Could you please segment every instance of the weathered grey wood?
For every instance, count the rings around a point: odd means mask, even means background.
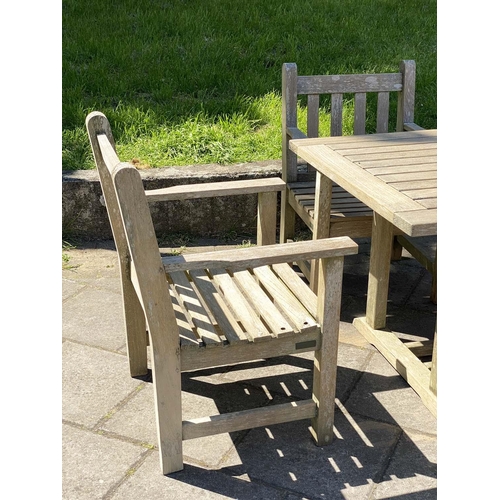
[[[256,360],[314,351],[321,347],[321,331],[319,327],[317,329],[306,333],[302,333],[291,336],[272,337],[272,341],[260,342],[236,343],[236,344],[214,348],[186,349],[181,349],[181,363],[182,371],[193,371],[209,367],[230,366],[238,363]]]
[[[282,113],[281,117],[282,135],[282,178],[287,182],[293,182],[297,180],[297,159],[294,153],[289,151],[288,145],[290,138],[287,133],[287,128],[297,128],[297,66],[294,64],[287,64],[285,63],[282,68],[282,88],[286,90],[282,93]]]
[[[381,329],[385,327],[386,321],[390,258],[392,248],[393,236],[392,224],[377,213],[374,213],[373,223],[374,227],[372,234],[368,286],[366,319],[369,326],[375,329]]]
[[[334,144],[337,148],[348,149],[369,148],[373,151],[373,147],[384,147],[392,145],[398,148],[402,146],[409,145],[416,146],[414,145],[433,144],[436,148],[437,130],[433,129],[431,130],[423,129],[414,131],[409,138],[407,132],[393,132],[389,134],[370,134],[368,143],[367,136],[360,135],[358,136],[326,137],[314,138],[299,138],[290,143],[290,150],[297,153],[298,149],[307,144],[309,146]],[[363,152],[358,150],[358,153]]]
[[[338,94],[333,93],[331,96],[331,111],[330,134],[332,136],[342,136],[342,122],[343,98],[343,94]]]
[[[436,329],[433,344],[433,352],[431,365],[430,372],[431,370],[430,377],[429,389],[437,396],[438,379],[437,374],[438,359],[437,336],[437,327]]]
[[[169,272],[170,277],[172,278],[174,289],[177,295],[179,303],[186,313],[186,317],[191,321],[198,335],[203,342],[209,346],[218,345],[221,340],[215,329],[206,309],[202,304],[194,288],[183,271]]]
[[[300,297],[302,303],[313,317],[317,317],[317,297],[312,291],[310,287],[306,285],[306,284],[288,264],[276,264],[272,266],[275,272],[292,291],[296,297]]]
[[[234,432],[251,428],[271,425],[304,419],[309,419],[315,417],[317,409],[315,401],[309,400],[302,400],[302,401],[280,404],[251,410],[247,410],[184,421],[183,424],[183,439],[186,440],[227,432]]]
[[[425,153],[428,149],[428,156],[436,156],[436,143],[434,134],[429,134],[413,136],[414,140],[410,140],[407,136],[403,138],[398,134],[395,134],[395,141],[387,141],[382,144],[377,144],[372,147],[365,146],[359,142],[351,149],[346,145],[342,147],[342,154],[353,161],[373,160],[390,158],[391,153],[397,153],[398,157],[404,158],[409,157],[413,157],[416,153],[420,158],[425,158]],[[387,135],[377,137],[381,139],[387,139]],[[420,136],[423,141],[418,141]]]
[[[420,237],[411,237],[406,234],[397,236],[397,238],[402,247],[406,248],[415,258],[423,266],[432,274],[432,285],[430,298],[433,303],[437,303],[437,236],[433,235]],[[436,227],[430,232],[437,233],[437,227]],[[428,226],[425,230],[429,230]],[[421,227],[418,231],[422,231]],[[406,223],[411,222],[407,220]]]
[[[409,349],[414,355],[420,358],[427,356],[432,355],[433,351],[433,341],[415,341],[411,342],[404,342],[405,347]]]
[[[317,175],[314,206],[315,208],[315,213],[313,231],[313,235],[314,239],[321,239],[328,238],[330,229],[330,223],[331,219],[330,212],[330,208],[332,196],[332,181],[329,177],[325,176],[318,172]],[[318,275],[317,260],[312,260],[311,265],[310,284],[311,288],[315,293],[317,290],[317,283]]]
[[[115,151],[115,143],[109,123],[105,116],[99,112],[93,112],[86,118],[86,125],[100,180],[118,255],[126,335],[127,352],[131,377],[146,375],[148,371],[147,358],[147,340],[145,319],[140,302],[131,280],[131,267],[130,258],[124,231],[120,221],[120,212],[112,184],[111,169],[120,163]]]
[[[377,99],[377,127],[376,129],[377,133],[384,133],[389,131],[389,104],[390,92],[379,92]]]
[[[231,301],[233,312],[245,329],[246,336],[252,342],[257,342],[269,340],[272,336],[256,310],[248,300],[245,294],[237,285],[224,269],[210,268],[215,282],[224,295]]]
[[[233,275],[235,280],[245,292],[249,300],[253,305],[256,310],[260,311],[261,316],[273,333],[277,336],[289,335],[294,333],[293,328],[283,316],[271,300],[261,287],[255,278],[250,272],[245,270],[236,272]]]
[[[318,294],[318,319],[323,326],[322,333],[322,350],[315,352],[313,379],[313,399],[317,402],[318,408],[317,416],[312,420],[312,427],[317,443],[321,446],[329,444],[333,438],[333,426],[335,406],[336,378],[338,372],[335,368],[337,364],[342,287],[343,257],[328,259],[321,259],[319,269]]]
[[[344,237],[279,245],[273,244],[275,237],[277,191],[283,189],[283,181],[275,182],[259,191],[259,242],[264,246],[161,258],[148,204],[152,199],[168,199],[172,196],[192,196],[185,188],[152,193],[148,201],[139,172],[132,165],[120,162],[115,151],[108,122],[102,113],[96,116],[97,127],[89,126],[89,136],[94,147],[96,161],[105,172],[101,177],[109,216],[121,255],[123,288],[136,302],[125,302],[126,310],[138,315],[130,331],[131,343],[141,329],[143,343],[147,326],[149,334],[161,471],[166,474],[183,469],[182,440],[283,422],[309,418],[315,423],[319,445],[331,442],[332,389],[327,389],[326,379],[335,383],[336,356],[331,356],[333,343],[338,341],[338,315],[326,309],[326,303],[339,295],[343,256],[357,253],[357,246],[349,237]],[[315,382],[314,400],[305,401],[182,422],[180,371],[189,371],[278,356],[321,350],[324,346],[328,352],[316,360],[321,382]],[[316,296],[286,263],[309,258],[328,258],[324,269],[331,269],[330,261],[336,261],[336,273],[327,271],[320,298],[324,304],[319,308]],[[234,186],[208,186],[201,196],[246,193],[257,188],[257,183]]]
[[[277,230],[276,224],[277,216],[277,192],[263,192],[258,194],[258,205],[257,218],[258,222],[257,227],[257,246],[276,244]]]
[[[413,121],[415,66],[414,61],[403,61],[400,65],[399,72],[380,74],[327,75],[298,76],[296,63],[284,63],[282,74],[282,118],[283,136],[282,145],[283,173],[282,177],[289,185],[297,181],[297,159],[296,150],[289,148],[289,140],[302,138],[305,134],[297,128],[297,111],[298,95],[307,95],[307,138],[318,136],[318,111],[319,95],[329,94],[331,99],[330,124],[330,136],[342,136],[343,93],[354,94],[354,137],[366,134],[367,93],[377,93],[377,133],[389,132],[390,93],[397,93],[398,100],[397,130],[405,130],[406,121],[408,129],[414,129],[418,127]],[[320,237],[313,231],[316,226],[314,219],[320,211],[310,209],[296,195],[293,190],[286,190],[281,206],[280,242],[285,242],[293,238],[296,215],[300,217],[313,232],[314,240]],[[332,236],[341,234],[353,237],[371,237],[372,210],[357,215],[366,219],[362,222],[351,218],[351,207],[347,204],[333,211],[330,220],[330,232],[325,236]],[[316,277],[315,264],[310,265],[312,280]],[[309,171],[314,171],[314,165],[305,158]],[[349,193],[352,200],[356,200],[356,193]]]
[[[163,257],[162,259],[165,270],[169,273],[182,270],[211,268],[222,268],[234,271],[283,262],[293,262],[300,260],[349,255],[357,253],[358,246],[348,237],[339,237],[318,241],[305,241],[289,243],[285,245],[280,244],[257,247],[242,248],[184,255]]]
[[[286,129],[286,133],[289,137],[290,139],[294,139],[307,138],[306,134],[296,127],[287,127]]]
[[[286,182],[295,182],[297,179],[297,158],[295,154],[289,150],[288,146],[290,139],[298,136],[297,133],[303,134],[297,127],[297,68],[295,64],[284,64],[282,68],[282,88],[286,90],[282,93],[282,111],[281,115],[282,139],[282,179]],[[285,192],[281,200],[280,229],[280,243],[285,243],[293,237],[295,229],[295,213],[288,201],[289,193]]]
[[[333,75],[298,76],[297,81],[297,94],[354,93],[401,91],[403,87],[402,77],[401,73],[388,73],[384,74],[357,74]]]
[[[393,332],[371,327],[365,317],[355,318],[353,324],[357,329],[369,342],[373,344],[390,363],[410,385],[420,397],[422,401],[434,416],[437,416],[437,400],[436,395],[431,388],[431,372],[405,345]]]
[[[407,131],[423,130],[423,128],[416,124],[412,122],[406,122],[408,123],[404,123],[403,129]]]
[[[273,299],[275,303],[290,320],[297,331],[305,332],[316,329],[318,325],[317,321],[313,318],[297,297],[287,288],[283,286],[281,282],[268,266],[254,267],[254,272],[262,286]]]
[[[300,139],[290,142],[290,148],[317,169],[319,174],[327,176],[374,210],[366,313],[366,317],[355,319],[354,324],[360,333],[382,353],[417,392],[431,412],[436,413],[437,375],[437,346],[432,352],[429,345],[403,344],[394,333],[386,329],[386,320],[390,262],[395,234],[399,230],[408,235],[437,235],[437,197],[436,180],[437,165],[432,151],[436,149],[437,131],[411,131],[368,136],[310,139]],[[302,203],[308,203],[311,195],[304,184],[297,191]],[[433,363],[422,362],[416,355],[433,353]],[[436,297],[435,279],[430,300]],[[318,356],[323,357],[325,346]],[[316,198],[316,209],[321,204]],[[405,153],[400,156],[399,148]],[[325,206],[322,211],[332,207]]]
[[[146,196],[149,202],[195,199],[210,197],[228,196],[284,191],[286,184],[283,180],[272,176],[271,178],[221,182],[181,185],[146,191]]]
[[[405,124],[414,123],[414,111],[416,68],[415,61],[405,60],[401,61],[399,69],[402,76],[402,91],[398,96],[398,109],[396,129],[402,132],[405,128]]]
[[[355,106],[354,127],[353,131],[354,135],[363,135],[366,131],[365,127],[366,121],[366,93],[356,93],[354,98]]]
[[[158,245],[139,172],[125,164],[119,164],[113,171],[113,179],[120,209],[126,230],[126,236],[130,253],[135,265],[150,336],[151,354],[157,425],[160,448],[161,467],[164,475],[183,468],[182,445],[181,399],[179,333],[166,279],[162,268]]]
[[[319,137],[319,95],[315,94],[310,94],[312,95],[308,95],[307,102],[308,102],[307,109],[307,137]]]
[[[199,349],[203,341],[198,337],[192,324],[188,319],[184,310],[180,305],[177,296],[174,291],[173,288],[169,287],[169,291],[176,320],[179,331],[180,341],[182,348],[192,348]]]
[[[429,180],[434,180],[431,184],[431,188],[437,188],[437,169],[433,170],[413,172],[403,172],[383,174],[378,173],[376,170],[370,170],[370,172],[375,172],[376,177],[391,185],[395,188],[400,190],[397,185],[406,181],[411,181],[411,183],[407,183],[402,186],[405,190],[418,189],[419,185],[414,181]],[[430,197],[437,197],[437,192],[435,190]],[[417,199],[414,196],[410,195],[413,199]]]
[[[244,341],[248,343],[248,340],[228,306],[210,278],[204,271],[198,270],[191,270],[190,275],[203,297],[204,301],[207,305],[227,340],[232,343]]]
[[[424,210],[417,210],[396,212],[392,223],[404,231],[406,235],[414,237],[433,235],[437,234],[437,209],[428,209]]]

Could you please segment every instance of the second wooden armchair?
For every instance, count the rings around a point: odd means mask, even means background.
[[[121,162],[116,153],[109,123],[103,113],[93,112],[87,118],[87,127],[119,258],[130,370],[133,377],[148,373],[147,351],[149,347],[154,388],[161,470],[165,475],[183,468],[182,440],[302,419],[312,419],[312,434],[318,446],[332,443],[342,276],[344,256],[357,253],[357,245],[348,237],[325,239],[320,242],[304,242],[281,245],[272,244],[276,236],[276,192],[283,189],[284,183],[280,179],[179,187],[145,192],[139,172],[130,164]],[[303,352],[314,351],[313,385],[310,399],[191,420],[182,420],[181,389],[181,372]],[[147,201],[237,194],[243,192],[259,192],[259,230],[261,246],[232,250],[167,257],[161,257]],[[298,277],[288,263],[305,259],[319,259],[319,283],[317,295]]]
[[[288,144],[291,139],[319,137],[319,123],[320,95],[330,95],[330,136],[343,135],[343,125],[345,96],[354,96],[354,120],[352,132],[356,135],[367,133],[367,110],[368,94],[376,94],[376,117],[375,132],[379,133],[388,132],[392,121],[396,131],[421,129],[414,123],[415,77],[415,61],[405,60],[400,63],[399,71],[392,73],[300,76],[295,63],[284,63],[282,70],[282,177],[287,185],[281,206],[280,242],[285,242],[294,237],[296,216],[300,217],[313,234],[313,239],[346,235],[354,238],[371,236],[373,214],[369,208],[336,184],[333,185],[330,215],[330,224],[327,233],[320,233],[314,208],[315,204],[316,181],[314,169],[309,166],[300,167],[297,162],[297,157],[289,148]],[[300,130],[298,122],[298,110],[301,96],[307,96],[307,121],[305,130]],[[317,285],[317,271],[314,263],[302,262],[301,269],[310,280],[313,290]],[[397,116],[391,120],[390,115],[391,104],[390,97],[391,93],[397,97]],[[395,239],[395,258],[402,248]]]

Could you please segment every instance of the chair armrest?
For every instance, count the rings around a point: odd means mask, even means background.
[[[146,197],[149,202],[196,199],[203,198],[225,196],[271,192],[284,191],[286,184],[283,180],[277,177],[270,177],[272,178],[255,179],[234,181],[181,185],[145,191]]]
[[[162,262],[166,272],[195,269],[218,268],[230,269],[234,271],[268,265],[313,259],[337,257],[358,253],[358,246],[351,238],[343,236],[318,240],[242,248],[176,256],[163,257]]]
[[[239,181],[215,182],[210,182],[202,184],[188,184],[157,189],[151,189],[146,192],[146,199],[151,202],[156,201],[187,200],[192,200],[198,198],[211,198],[219,196],[231,196],[239,194],[270,193],[271,192],[284,191],[286,184],[283,180],[277,177],[270,177],[262,179],[254,179]]]
[[[406,131],[411,131],[424,130],[424,128],[412,122],[406,122],[408,123],[404,123],[403,128]]]
[[[307,138],[307,135],[298,128],[296,127],[287,127],[286,132],[290,139],[300,139]]]

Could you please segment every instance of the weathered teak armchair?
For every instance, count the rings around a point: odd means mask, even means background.
[[[341,288],[344,256],[357,253],[357,245],[348,237],[325,239],[320,242],[303,242],[281,245],[274,244],[276,236],[276,192],[284,187],[282,179],[249,181],[182,186],[145,192],[139,172],[130,164],[121,162],[117,156],[109,123],[102,113],[92,112],[86,122],[119,257],[130,369],[132,377],[147,374],[147,349],[149,345],[155,395],[158,437],[162,472],[166,474],[183,469],[182,440],[302,419],[312,419],[313,436],[319,446],[332,442]],[[181,403],[181,372],[297,353],[315,351],[312,398],[291,403],[183,421]],[[260,246],[181,256],[161,257],[147,200],[226,195],[261,191],[259,206]],[[295,273],[288,262],[319,258],[319,283],[317,296]],[[270,202],[269,191],[273,193],[274,203]]]
[[[319,137],[319,112],[320,96],[326,94],[330,95],[330,136],[342,136],[343,124],[344,94],[354,95],[354,116],[353,133],[357,135],[366,134],[367,94],[376,93],[376,133],[389,132],[390,114],[390,93],[397,93],[397,115],[395,119],[395,131],[421,129],[414,122],[415,62],[410,60],[400,62],[399,72],[382,74],[359,74],[304,76],[298,76],[296,63],[284,63],[282,69],[282,177],[287,185],[284,198],[281,205],[280,239],[282,243],[294,237],[296,214],[300,217],[313,233],[313,239],[346,235],[354,238],[371,236],[373,215],[371,209],[334,183],[333,185],[329,227],[324,229],[319,227],[314,208],[315,203],[316,181],[313,168],[308,165],[301,168],[297,163],[297,157],[289,148],[289,140],[308,137]],[[300,95],[307,95],[307,130],[303,131],[298,128],[298,105]],[[315,263],[302,262],[299,266],[309,279],[314,290],[317,282],[316,276]],[[400,256],[401,247],[395,239],[395,258]]]

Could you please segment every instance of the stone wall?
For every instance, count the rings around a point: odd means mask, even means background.
[[[241,233],[254,233],[256,224],[257,195],[238,196],[182,201],[151,203],[151,209],[153,221],[157,234],[184,233],[204,237],[227,233],[232,230]],[[63,235],[89,240],[112,239],[112,234],[105,207],[102,201],[102,192],[96,170],[63,171],[62,178],[62,225]],[[266,161],[225,166],[209,165],[158,168],[140,171],[146,189],[155,189],[181,184],[190,184],[281,176],[281,161]]]

